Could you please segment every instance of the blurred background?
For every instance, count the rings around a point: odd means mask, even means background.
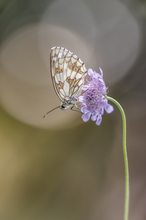
[[[146,0],[140,0],[51,0],[0,0],[0,7],[0,220],[7,220],[105,220],[123,220],[124,180],[121,133],[121,122],[119,113],[116,109],[112,115],[105,115],[101,126],[99,128],[91,122],[83,124],[79,114],[75,112],[56,110],[46,118],[42,119],[43,114],[59,104],[60,102],[54,91],[50,77],[49,62],[50,48],[54,46],[63,46],[75,53],[85,62],[87,68],[91,67],[98,70],[99,65],[104,71],[104,77],[109,89],[109,94],[117,99],[123,106],[127,115],[128,135],[128,153],[129,157],[131,193],[130,204],[130,220],[146,220],[146,195],[145,191],[146,181],[146,150],[145,146],[146,138],[146,55]]]

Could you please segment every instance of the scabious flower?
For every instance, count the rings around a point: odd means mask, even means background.
[[[88,69],[87,74],[85,77],[85,81],[84,84],[81,89],[81,94],[78,98],[78,100],[81,112],[83,113],[82,116],[83,121],[86,122],[90,119],[96,123],[96,125],[100,125],[102,120],[102,117],[105,111],[108,113],[110,113],[114,111],[113,106],[109,104],[107,99],[106,96],[107,92],[107,88],[103,79],[103,73],[101,68],[99,68],[99,72],[96,72],[91,69]]]

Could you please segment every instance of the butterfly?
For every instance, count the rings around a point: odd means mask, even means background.
[[[63,47],[57,47],[57,46],[51,48],[50,57],[50,69],[52,81],[54,88],[55,91],[61,102],[60,106],[58,106],[48,112],[44,115],[44,117],[49,113],[58,108],[62,110],[67,109],[73,109],[75,106],[77,109],[76,102],[77,104],[77,99],[79,95],[81,86],[84,84],[84,79],[87,72],[87,70],[83,61],[73,53],[67,49]]]

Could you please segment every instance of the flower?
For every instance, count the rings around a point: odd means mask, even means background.
[[[86,122],[90,119],[96,123],[96,125],[100,125],[102,120],[102,116],[104,113],[105,110],[108,114],[109,113],[113,112],[113,106],[109,104],[107,99],[106,96],[107,92],[107,88],[103,79],[103,72],[101,68],[99,68],[99,72],[98,73],[92,70],[93,69],[88,69],[87,73],[85,77],[84,84],[81,88],[81,94],[78,98],[79,105],[80,107],[80,111],[83,113],[82,116],[83,121]]]

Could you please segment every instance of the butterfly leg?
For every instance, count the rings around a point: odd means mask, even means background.
[[[71,108],[71,110],[76,112],[80,112],[79,108],[78,108],[73,105]]]

